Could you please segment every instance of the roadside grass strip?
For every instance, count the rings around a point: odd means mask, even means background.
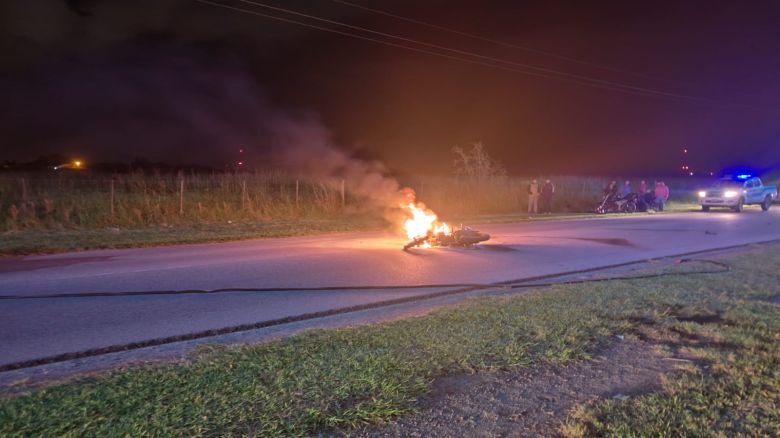
[[[168,245],[220,242],[251,239],[315,235],[338,232],[348,232],[380,229],[384,225],[383,220],[347,217],[339,219],[302,219],[251,221],[199,225],[179,224],[167,226],[136,228],[116,228],[110,227],[97,229],[23,230],[0,233],[0,255],[23,255],[56,253],[69,251],[100,249],[132,248]]]
[[[351,214],[345,214],[340,216],[320,218],[301,218],[226,221],[197,223],[176,223],[153,226],[134,226],[126,227],[112,226],[88,228],[75,226],[47,228],[24,228],[0,232],[0,256],[47,254],[81,250],[135,248],[168,245],[223,242],[253,239],[318,235],[330,233],[387,230],[389,225],[384,218]],[[468,224],[508,223],[584,219],[627,217],[653,213],[639,213],[629,214],[619,213],[603,215],[592,213],[558,213],[550,215],[531,215],[515,212],[506,214],[484,215],[458,215],[448,218],[449,222]],[[695,211],[696,205],[676,202],[671,202],[666,211],[671,213]],[[404,239],[399,234],[399,242]]]
[[[604,400],[576,408],[562,430],[563,435],[571,437],[592,436],[622,436],[626,437],[659,436],[777,436],[780,429],[780,306],[761,300],[779,296],[777,255],[774,251],[774,260],[761,260],[755,256],[744,261],[741,271],[756,262],[752,279],[741,289],[724,287],[704,303],[699,303],[693,316],[661,317],[649,323],[656,327],[654,341],[659,341],[690,358],[696,366],[689,366],[681,375],[664,379],[663,391],[623,400]],[[671,336],[671,342],[658,339],[659,335]]]
[[[687,371],[667,377],[662,393],[595,403],[577,408],[562,431],[569,435],[661,435],[766,434],[780,430],[780,352],[780,307],[763,300],[780,294],[780,245],[762,245],[723,259],[732,265],[732,272],[557,286],[512,297],[474,299],[427,315],[372,326],[313,331],[272,343],[236,347],[212,346],[198,350],[187,363],[133,367],[98,376],[74,380],[0,399],[0,436],[303,436],[392,419],[418,409],[435,378],[450,374],[519,369],[531,365],[560,364],[586,359],[617,340],[616,335],[636,335],[695,359]],[[690,263],[665,270],[691,269]]]

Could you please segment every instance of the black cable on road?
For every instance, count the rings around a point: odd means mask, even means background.
[[[118,345],[109,346],[62,354],[36,359],[1,365],[0,372],[3,372],[83,358],[162,345],[177,342],[187,341],[268,327],[360,311],[426,300],[469,292],[482,291],[489,289],[515,289],[612,281],[646,279],[667,276],[679,276],[701,274],[714,274],[727,272],[731,269],[728,264],[714,260],[700,259],[681,259],[677,263],[689,263],[696,262],[714,265],[719,269],[676,272],[664,272],[625,276],[616,276],[555,282],[533,283],[543,278],[553,278],[606,269],[611,267],[596,268],[569,273],[549,275],[526,279],[525,282],[511,282],[471,285],[428,294],[400,298],[336,309],[291,316],[265,321],[160,338]],[[215,293],[222,290],[212,291],[169,291],[175,294],[190,293]],[[136,295],[162,295],[163,291],[125,293]],[[248,292],[269,291],[264,289],[242,289]],[[419,285],[415,288],[430,288],[436,286],[426,285]],[[358,290],[353,286],[339,288],[346,290]],[[633,262],[617,265],[612,267],[625,266],[638,263]],[[392,288],[409,288],[409,286],[393,286]],[[318,290],[333,290],[333,288],[322,288]],[[291,287],[286,290],[296,290]],[[223,291],[233,291],[228,288]],[[313,289],[300,289],[306,291]],[[15,299],[7,297],[3,299]]]
[[[207,289],[164,290],[156,291],[136,291],[102,292],[67,293],[40,295],[0,295],[0,300],[58,299],[67,298],[98,297],[119,297],[130,296],[208,294],[252,292],[256,293],[271,292],[337,291],[342,290],[348,291],[361,290],[385,290],[408,289],[427,289],[473,287],[491,287],[493,284],[465,283],[452,283],[448,284],[428,284],[406,285],[376,285],[358,286],[354,285],[346,286],[304,287],[246,287]]]
[[[561,277],[636,264],[637,262],[629,262],[608,266],[541,276],[531,277],[523,279],[489,283],[443,283],[403,285],[353,285],[310,287],[244,287],[209,289],[198,289],[142,291],[98,292],[66,293],[37,295],[0,295],[0,300],[28,300],[103,297],[149,296],[164,295],[191,295],[233,293],[307,292],[346,291],[394,290],[417,289],[439,289],[470,288],[474,290],[492,288],[518,288],[536,286],[547,286],[555,284],[574,284],[585,282],[631,279],[653,278],[663,275],[672,275],[676,273],[667,273],[630,276],[605,277],[592,279],[543,283],[528,283],[534,281],[549,278]],[[720,266],[728,270],[728,265],[713,260],[697,259],[681,259],[680,263],[701,262]],[[692,271],[689,273],[712,273],[725,272],[722,270],[715,271]]]

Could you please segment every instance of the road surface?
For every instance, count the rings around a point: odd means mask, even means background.
[[[428,293],[435,289],[351,290],[266,292],[234,292],[206,295],[111,296],[115,292],[232,288],[298,288],[332,286],[412,285],[446,283],[493,283],[729,246],[780,239],[780,210],[764,213],[752,208],[741,214],[724,212],[667,214],[612,218],[483,225],[477,228],[492,235],[491,241],[472,249],[418,249],[402,252],[403,239],[390,233],[372,232],[137,249],[94,251],[44,256],[0,258],[0,294],[30,297],[58,293],[104,292],[109,296],[0,300],[0,366],[55,355],[270,320]]]

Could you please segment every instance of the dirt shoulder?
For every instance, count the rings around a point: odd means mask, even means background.
[[[351,436],[368,437],[441,437],[464,436],[496,437],[501,436],[555,436],[572,408],[595,398],[618,399],[660,390],[662,375],[674,372],[678,364],[669,353],[663,352],[642,341],[627,338],[617,342],[590,360],[563,366],[537,366],[527,369],[445,377],[436,381],[431,393],[423,403],[421,413],[402,418],[395,422],[360,430]]]

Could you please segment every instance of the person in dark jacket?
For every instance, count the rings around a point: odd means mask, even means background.
[[[552,206],[553,196],[555,192],[555,187],[551,180],[547,179],[543,185],[541,189],[540,197],[541,201],[541,209],[543,214],[550,214],[552,211]]]

